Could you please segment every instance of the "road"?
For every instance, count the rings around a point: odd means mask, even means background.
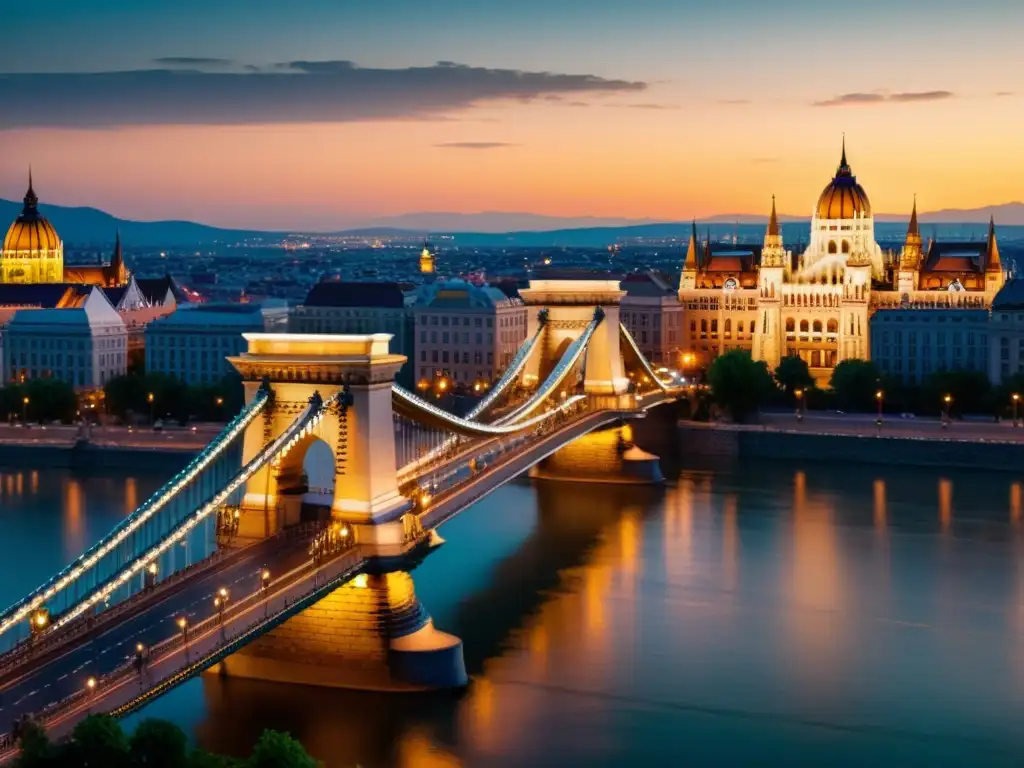
[[[1002,442],[1024,442],[1024,426],[1014,428],[1012,422],[972,421],[953,420],[945,430],[938,418],[901,418],[897,415],[885,414],[880,434],[893,436],[940,439],[971,440]],[[747,429],[774,429],[823,434],[873,436],[879,433],[875,415],[866,414],[845,414],[808,412],[799,422],[794,414],[762,413],[759,418],[760,424],[743,427]]]
[[[301,538],[288,540],[269,540],[253,545],[237,558],[203,573],[185,583],[166,598],[141,610],[138,614],[125,618],[110,629],[92,637],[85,636],[56,658],[40,666],[26,665],[26,674],[0,687],[0,732],[8,731],[15,718],[27,713],[32,713],[83,688],[89,677],[101,677],[134,656],[137,642],[149,647],[178,633],[177,619],[184,615],[192,625],[215,613],[214,598],[219,589],[226,588],[232,601],[259,591],[261,570],[266,566],[274,573],[284,573],[308,560],[308,540]]]
[[[225,425],[204,423],[187,428],[170,428],[158,431],[148,428],[133,428],[112,426],[94,427],[90,430],[90,441],[93,445],[107,447],[122,447],[155,449],[202,450]],[[48,424],[25,427],[20,425],[0,424],[0,443],[47,445],[71,447],[81,437],[81,428],[77,425]]]

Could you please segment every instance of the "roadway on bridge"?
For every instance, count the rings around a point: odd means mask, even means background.
[[[127,616],[107,631],[100,629],[92,636],[87,634],[74,641],[54,658],[41,664],[27,659],[23,666],[23,674],[0,685],[0,732],[8,731],[15,718],[27,713],[36,713],[46,706],[84,688],[89,677],[99,678],[134,657],[137,643],[143,643],[147,648],[180,632],[175,621],[184,615],[192,625],[216,613],[214,598],[219,589],[226,588],[232,602],[259,590],[261,570],[265,567],[276,573],[284,573],[308,560],[308,541],[303,538],[287,540],[272,539],[252,545],[237,556],[169,589],[167,597],[140,607],[139,612]],[[5,677],[18,674],[11,671]]]

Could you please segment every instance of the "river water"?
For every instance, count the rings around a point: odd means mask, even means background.
[[[180,723],[207,749],[244,754],[265,727],[288,730],[329,766],[602,766],[642,764],[1016,765],[1024,759],[1024,554],[1021,483],[1014,476],[781,464],[755,467],[685,468],[663,489],[520,482],[483,500],[441,529],[447,543],[414,572],[417,594],[439,628],[462,637],[472,685],[461,695],[388,696],[205,677],[186,684],[132,718],[160,715]],[[8,602],[39,582],[123,516],[166,478],[160,475],[78,475],[65,471],[0,471],[0,598]]]

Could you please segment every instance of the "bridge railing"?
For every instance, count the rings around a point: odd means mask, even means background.
[[[159,680],[149,680],[149,689],[142,688],[139,693],[123,696],[126,700],[108,709],[114,717],[124,716],[213,665],[261,635],[300,612],[356,574],[363,566],[364,558],[357,546],[351,546],[337,552],[332,558],[318,563],[311,559],[258,590],[232,603],[220,614],[215,614],[193,625],[186,625],[186,632],[175,631],[164,640],[150,647],[145,665],[141,668],[134,659],[125,662],[106,675],[93,679],[93,684],[49,705],[35,715],[35,721],[46,728],[95,701],[100,701],[128,681],[139,679],[140,687],[146,683],[146,672],[168,661],[177,653],[184,651],[185,662],[162,674]],[[0,760],[8,758],[16,749],[13,734],[0,734]],[[227,627],[263,603],[266,610],[242,626]],[[190,650],[197,652],[194,661]],[[276,604],[273,612],[269,609],[272,603]]]
[[[27,628],[30,619],[43,628],[49,625],[50,615],[63,613],[86,592],[109,579],[110,575],[138,556],[139,550],[160,539],[197,505],[209,491],[206,487],[218,483],[220,478],[212,478],[210,482],[202,482],[208,472],[217,467],[217,463],[267,404],[270,394],[262,389],[255,399],[198,455],[145,502],[72,563],[0,614],[0,637],[19,627]]]
[[[262,448],[230,481],[151,547],[135,558],[94,589],[82,596],[78,603],[68,609],[50,623],[47,632],[57,632],[89,611],[98,607],[118,590],[127,585],[133,577],[144,573],[158,558],[183,539],[198,525],[227,503],[234,493],[243,487],[247,480],[272,459],[287,452],[310,430],[318,423],[327,404],[315,395],[306,409],[282,434]]]

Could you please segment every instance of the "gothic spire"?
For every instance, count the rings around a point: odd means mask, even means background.
[[[994,214],[990,219],[987,236],[987,254],[986,271],[1001,271],[1001,261],[995,231]]]
[[[914,197],[912,212],[908,228],[908,238],[912,235],[920,238],[920,234],[916,206],[916,193]]]
[[[845,144],[845,133],[843,133],[842,140],[842,150],[840,166],[842,168],[848,168],[848,164],[847,160]]]
[[[34,191],[31,166],[30,164],[29,169],[28,189],[23,200],[24,206],[22,216],[33,217],[38,216],[38,197]]]
[[[692,223],[691,232],[684,261],[683,271],[696,271],[699,267],[699,250],[698,237],[695,220]]]
[[[776,199],[774,194],[772,197],[772,207],[766,235],[770,236],[778,236],[781,234],[776,211]]]

